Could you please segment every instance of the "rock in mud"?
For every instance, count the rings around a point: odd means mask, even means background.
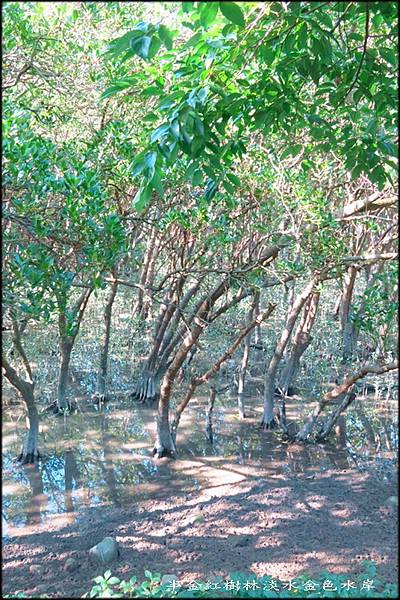
[[[190,526],[196,525],[204,522],[205,521],[205,517],[200,513],[195,513],[189,517],[188,518],[186,521],[185,525]]]
[[[42,569],[41,565],[36,564],[32,564],[29,568],[29,572],[33,575],[38,576],[42,575]]]
[[[233,547],[243,547],[248,545],[250,541],[250,539],[248,536],[244,535],[242,536],[237,536],[237,537],[233,542]]]
[[[171,584],[175,579],[175,581],[178,579],[176,575],[172,574],[166,574],[162,576],[160,583],[160,585],[166,585]]]
[[[396,496],[391,496],[387,498],[386,503],[395,508],[399,507],[398,506],[398,497]]]
[[[119,546],[116,540],[110,537],[105,537],[101,542],[94,546],[89,550],[89,554],[99,562],[103,564],[108,564],[115,560],[120,555]]]
[[[76,570],[78,567],[79,566],[77,560],[73,558],[68,558],[65,563],[64,566],[64,571],[68,572],[72,572]]]

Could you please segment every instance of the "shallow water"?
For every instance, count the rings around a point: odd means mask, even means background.
[[[177,439],[179,455],[176,461],[154,461],[151,456],[154,436],[154,409],[144,408],[133,403],[111,402],[100,412],[93,409],[65,418],[42,416],[40,428],[40,450],[44,458],[38,467],[20,466],[15,462],[25,430],[22,406],[4,408],[3,429],[3,534],[5,539],[26,533],[30,527],[48,523],[58,518],[76,519],[88,506],[128,506],[142,499],[167,497],[174,494],[200,492],[211,495],[221,495],[231,483],[243,484],[258,478],[312,477],[315,473],[330,469],[347,469],[356,467],[361,470],[368,470],[389,482],[395,477],[398,441],[396,418],[396,403],[392,397],[378,403],[376,398],[360,398],[342,420],[340,429],[328,444],[301,446],[282,442],[278,432],[261,432],[257,426],[261,413],[261,402],[247,399],[248,417],[243,423],[237,420],[233,397],[217,398],[213,416],[213,444],[208,441],[205,432],[206,397],[195,398],[182,417]],[[292,401],[287,404],[288,421],[307,415],[311,405]]]

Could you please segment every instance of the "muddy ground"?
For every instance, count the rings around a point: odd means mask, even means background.
[[[21,536],[13,536],[3,547],[3,595],[22,591],[29,595],[47,594],[51,597],[80,597],[92,587],[91,579],[106,570],[92,562],[88,554],[89,548],[107,536],[115,537],[121,546],[120,558],[110,566],[114,574],[126,580],[134,574],[142,581],[145,568],[155,572],[175,574],[183,585],[196,579],[206,581],[214,575],[224,576],[236,571],[272,576],[284,580],[304,573],[317,574],[325,569],[333,573],[358,574],[362,569],[362,560],[373,560],[378,566],[378,572],[382,581],[397,582],[397,509],[387,503],[387,497],[396,494],[396,482],[387,484],[370,474],[348,469],[344,470],[330,470],[312,475],[292,474],[268,477],[261,481],[240,481],[206,488],[196,492],[149,500],[122,508],[90,508],[76,516],[61,515],[45,523],[21,530]],[[76,559],[77,568],[72,573],[64,570],[65,560],[70,557]]]

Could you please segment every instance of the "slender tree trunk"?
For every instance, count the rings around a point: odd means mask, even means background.
[[[206,320],[211,308],[215,303],[229,288],[229,277],[219,283],[203,302],[193,320],[194,322],[191,328],[185,337],[171,364],[168,368],[164,376],[161,387],[156,424],[157,430],[156,444],[152,454],[159,458],[165,456],[174,456],[176,452],[174,441],[171,433],[169,421],[169,403],[173,385],[177,374],[190,350],[197,341],[206,325]]]
[[[351,305],[354,287],[357,271],[356,267],[350,266],[345,276],[343,284],[342,298],[339,315],[340,317],[340,327],[342,334],[342,342],[343,362],[348,362],[352,357],[354,349],[354,326],[351,317]]]
[[[152,246],[152,250],[149,259],[148,266],[145,280],[144,285],[146,289],[150,288],[153,284],[154,278],[154,273],[156,261],[158,254],[159,243],[159,238],[156,237],[154,241]],[[143,298],[141,311],[140,315],[143,320],[147,320],[151,303],[151,297],[149,293],[146,293]]]
[[[67,400],[67,390],[69,370],[73,340],[68,337],[60,339],[60,348],[61,358],[59,372],[59,376],[57,392],[57,408],[59,412],[63,412],[66,410],[71,409],[71,404]]]
[[[153,251],[155,235],[155,231],[153,228],[147,241],[146,248],[143,259],[143,265],[141,273],[139,282],[141,287],[139,288],[138,293],[137,300],[132,312],[133,316],[138,316],[143,319],[143,314],[144,298],[145,294],[144,290]]]
[[[392,370],[398,369],[398,363],[396,362],[380,366],[370,365],[366,365],[353,375],[346,377],[343,382],[330,391],[326,393],[313,410],[296,436],[296,442],[302,442],[306,441],[310,434],[313,427],[319,416],[327,405],[334,400],[343,400],[343,395],[346,394],[356,381],[362,378],[369,373],[382,374]]]
[[[109,297],[106,304],[103,316],[104,322],[104,330],[100,353],[95,396],[100,399],[104,400],[106,395],[107,368],[108,364],[109,344],[110,340],[111,326],[112,310],[117,291],[118,284],[115,280],[111,286]]]
[[[212,415],[214,407],[216,395],[216,390],[215,386],[211,385],[210,387],[210,391],[207,409],[206,414],[206,434],[209,441],[213,444],[213,436],[212,419]]]
[[[333,316],[335,320],[339,319],[340,308],[342,301],[342,291],[341,291],[336,300],[333,311]]]
[[[275,384],[277,372],[285,349],[289,340],[298,316],[306,301],[316,284],[317,280],[315,277],[306,287],[302,293],[297,296],[289,312],[285,327],[279,340],[276,345],[274,353],[271,359],[265,376],[264,397],[264,410],[262,420],[260,426],[265,429],[271,429],[275,427],[277,423],[274,414],[274,406]]]
[[[277,306],[270,303],[266,311],[259,315],[245,326],[240,332],[237,338],[221,357],[216,361],[212,367],[201,376],[192,378],[191,382],[186,394],[180,403],[178,404],[172,424],[172,434],[175,442],[177,429],[180,421],[181,416],[187,405],[192,397],[194,392],[197,387],[205,383],[217,374],[224,362],[231,358],[231,357],[242,341],[251,331],[257,324],[262,322],[268,318],[275,308]]]
[[[286,365],[282,374],[280,388],[284,395],[290,394],[290,388],[294,381],[300,365],[300,360],[304,353],[311,343],[313,338],[311,337],[310,333],[315,322],[320,296],[320,292],[314,292],[304,306],[303,317],[293,337],[293,342],[291,351]]]
[[[326,440],[340,416],[348,407],[355,399],[356,395],[352,390],[351,387],[342,401],[338,408],[332,413],[326,422],[322,427],[316,437],[316,441],[321,441]]]
[[[254,341],[255,347],[259,348],[263,348],[263,343],[261,333],[261,325],[257,325],[255,328],[255,332]],[[254,311],[256,315],[260,313],[260,291],[258,290],[254,292],[255,309],[254,307]]]
[[[198,279],[189,289],[185,294],[182,299],[176,312],[171,322],[167,332],[163,340],[162,344],[160,348],[161,361],[165,364],[170,354],[167,349],[177,331],[179,323],[182,318],[182,313],[186,308],[191,299],[195,296],[199,289],[204,276]]]
[[[27,361],[24,351],[23,353],[25,357],[24,365],[29,379],[27,380],[23,379],[13,367],[12,367],[4,356],[2,358],[2,364],[5,376],[10,383],[20,394],[25,404],[27,411],[27,426],[28,428],[18,460],[23,464],[34,463],[38,461],[40,457],[38,447],[39,417],[36,406],[34,396],[34,384],[32,376],[32,372],[29,364],[26,365]]]
[[[67,303],[65,294],[57,296],[59,314],[58,317],[58,324],[60,340],[60,352],[61,356],[57,391],[56,408],[56,412],[60,412],[64,413],[72,408],[72,404],[67,399],[67,391],[69,370],[71,354],[82,320],[84,312],[93,289],[88,287],[81,294],[71,311],[74,320],[73,324],[67,322]]]
[[[27,424],[28,430],[26,434],[22,449],[18,459],[22,464],[29,464],[38,462],[40,456],[38,448],[39,420],[38,412],[36,407],[32,390],[24,399],[27,406]]]
[[[156,397],[159,378],[162,373],[165,369],[165,364],[160,359],[159,354],[162,343],[169,324],[177,307],[178,299],[178,293],[181,289],[182,282],[180,282],[178,291],[175,295],[171,292],[165,303],[161,305],[159,318],[156,325],[153,346],[150,354],[147,359],[141,375],[131,396],[141,402],[152,402]]]
[[[171,376],[167,373],[165,376],[161,387],[156,424],[157,428],[156,439],[156,443],[152,453],[158,458],[167,457],[174,457],[176,453],[175,443],[171,434],[169,419],[169,402],[172,390],[173,380]]]
[[[250,352],[251,330],[244,339],[243,348],[243,354],[238,379],[238,414],[240,419],[245,419],[246,415],[245,414],[244,398],[245,382]],[[259,292],[255,292],[253,302],[248,314],[247,319],[247,325],[253,321],[254,313],[259,305]],[[255,328],[255,332],[260,327],[259,323]]]
[[[335,434],[337,438],[340,448],[346,448],[347,439],[346,438],[346,419],[345,415],[341,414],[338,418],[335,428]]]

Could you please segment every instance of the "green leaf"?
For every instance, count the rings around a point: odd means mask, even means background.
[[[152,36],[150,46],[148,52],[148,59],[151,60],[157,53],[161,46],[161,40],[156,36]]]
[[[152,42],[152,38],[148,36],[142,36],[142,37],[132,42],[131,47],[133,52],[142,58],[146,60],[149,58],[149,54],[150,46]]]
[[[173,37],[171,31],[165,25],[161,24],[158,28],[158,33],[161,40],[167,50],[171,50],[173,47]]]
[[[143,31],[138,29],[134,29],[136,30],[131,31],[116,39],[110,42],[108,52],[107,50],[106,54],[111,55],[116,55],[122,52],[127,50],[131,47],[132,41],[138,38],[143,36]]]
[[[227,177],[235,186],[239,186],[240,184],[240,180],[236,175],[229,173],[228,172]]]
[[[164,92],[163,91],[162,89],[156,86],[150,86],[144,89],[143,89],[141,93],[140,92],[141,97],[147,97],[160,95]]]
[[[144,170],[145,166],[144,162],[139,162],[135,164],[134,165],[131,172],[132,176],[134,176],[134,177],[140,174]]]
[[[147,153],[145,157],[144,162],[146,166],[150,171],[153,170],[156,162],[157,157],[157,153],[155,152],[149,152],[151,153]]]
[[[203,33],[201,32],[197,32],[184,44],[183,49],[187,49],[188,48],[196,45],[198,41],[199,41],[202,39]]]
[[[169,132],[170,128],[169,122],[161,125],[155,129],[152,133],[150,137],[150,142],[152,143],[156,141],[157,141],[163,137]]]
[[[197,186],[201,185],[203,181],[203,175],[201,171],[201,170],[198,169],[194,171],[192,178],[192,185],[196,187]]]
[[[152,573],[150,571],[146,570],[145,571],[144,573],[146,578],[151,579],[152,577]]]
[[[158,193],[160,197],[164,197],[164,190],[162,181],[160,176],[156,171],[150,183],[150,184],[154,190]]]
[[[293,146],[286,148],[282,153],[280,158],[283,159],[289,156],[297,156],[303,147],[303,145],[301,144],[297,144]]]
[[[229,20],[235,24],[241,27],[245,27],[245,22],[243,14],[241,9],[236,3],[232,2],[220,2],[219,7],[223,15]]]
[[[194,10],[194,2],[182,2],[182,9],[183,13],[188,13]]]
[[[135,209],[139,212],[140,212],[147,206],[148,202],[148,201],[151,197],[152,188],[150,184],[149,186],[148,186],[144,188],[140,188],[136,194],[133,200],[133,204]]]
[[[218,4],[215,2],[199,2],[200,10],[200,23],[204,28],[208,28],[213,23],[218,12]]]
[[[223,182],[223,186],[227,192],[232,194],[233,193],[235,192],[235,186],[234,186],[230,183],[228,181],[224,180]]]
[[[101,100],[103,100],[110,96],[114,95],[119,92],[122,91],[123,88],[116,86],[112,86],[108,88],[101,94],[100,99]]]

